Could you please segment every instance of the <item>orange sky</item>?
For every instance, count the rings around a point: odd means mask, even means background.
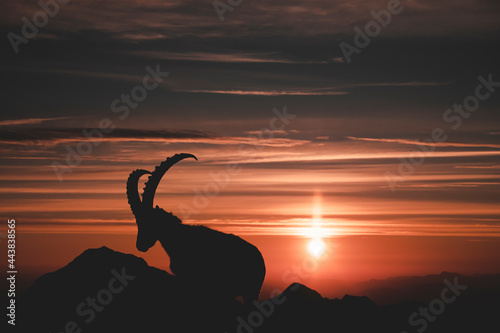
[[[418,166],[416,173],[405,178],[392,193],[383,174],[398,167],[393,161],[373,163],[371,159],[389,154],[383,144],[378,151],[373,149],[373,143],[357,142],[343,144],[308,143],[309,149],[264,147],[258,157],[279,160],[283,168],[269,167],[273,162],[263,162],[238,153],[236,146],[227,146],[217,153],[225,161],[219,162],[211,146],[191,145],[190,153],[197,147],[199,161],[189,160],[181,161],[166,174],[159,188],[155,203],[181,217],[185,223],[203,224],[225,232],[237,234],[258,246],[264,255],[268,269],[266,285],[284,288],[295,279],[333,295],[338,284],[391,276],[436,273],[445,270],[467,274],[500,272],[500,228],[497,224],[500,208],[495,201],[486,199],[483,193],[498,188],[498,177],[496,168],[474,168],[482,165],[471,163],[449,166],[432,163],[435,156],[429,156],[430,163]],[[125,182],[131,170],[137,168],[153,169],[158,159],[156,150],[143,150],[125,151],[126,157],[114,156],[110,166],[99,166],[100,152],[87,159],[59,182],[50,167],[33,167],[28,160],[15,167],[3,166],[2,211],[4,215],[17,220],[19,264],[31,277],[61,267],[87,248],[105,246],[144,257],[150,265],[168,269],[168,258],[159,245],[146,254],[138,252],[135,248],[136,227],[125,196]],[[308,250],[308,241],[317,238],[332,245],[331,253],[313,271],[303,275],[288,273],[294,267],[315,258]],[[214,190],[214,175],[221,176],[217,196],[199,196],[194,193]],[[313,165],[306,163],[302,165],[292,163],[306,155],[316,157]],[[229,162],[238,164],[239,172],[228,176],[226,167]],[[184,150],[186,145],[163,151],[165,156]],[[119,162],[138,159],[150,155],[146,162]],[[183,206],[192,208],[191,214],[183,216]],[[343,152],[355,148],[356,153]],[[115,143],[116,148],[127,143]],[[332,156],[328,150],[339,152]]]
[[[340,45],[358,43],[356,27],[363,28],[373,19],[372,13],[387,8],[387,0],[353,1],[321,1],[257,0],[233,8],[222,23],[209,0],[133,0],[117,3],[90,0],[67,3],[29,42],[13,46],[11,37],[5,38],[0,71],[5,82],[0,107],[0,216],[17,221],[19,272],[31,277],[62,267],[87,248],[104,246],[145,257],[150,264],[166,269],[169,260],[158,245],[145,255],[134,250],[136,227],[124,191],[129,172],[139,168],[150,170],[174,153],[193,153],[200,161],[184,160],[169,171],[160,185],[155,203],[190,224],[203,224],[223,232],[234,233],[256,244],[264,254],[268,269],[267,285],[283,286],[292,281],[282,275],[311,256],[308,247],[311,240],[336,244],[332,253],[303,283],[327,292],[334,283],[409,274],[437,273],[446,270],[462,273],[500,273],[500,99],[499,2],[461,0],[405,1],[403,11],[366,44],[348,58]],[[34,1],[22,0],[7,2],[0,13],[3,35],[22,34],[23,17],[31,18],[40,8]],[[68,152],[87,149],[77,166],[67,167]],[[109,132],[95,132],[105,122],[114,128]],[[238,173],[226,174],[230,165],[237,166]],[[68,172],[56,174],[54,163]],[[436,132],[446,139],[433,142]],[[3,246],[6,230],[0,230]]]

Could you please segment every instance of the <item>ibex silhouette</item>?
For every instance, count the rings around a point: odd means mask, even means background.
[[[168,169],[181,160],[187,158],[197,159],[193,154],[175,154],[160,164],[152,173],[148,171],[139,169],[132,172],[127,180],[127,196],[132,211],[135,216],[138,229],[136,246],[139,251],[146,252],[159,240],[162,246],[170,258],[170,269],[177,277],[195,286],[203,286],[202,288],[214,288],[211,292],[226,297],[242,296],[244,302],[247,306],[258,298],[265,275],[265,265],[262,255],[256,247],[237,236],[220,232],[204,226],[196,226],[183,224],[181,220],[171,213],[165,211],[157,206],[153,209],[153,202],[156,190],[161,179]],[[150,174],[149,179],[146,183],[141,202],[138,191],[138,184],[140,177],[145,174]]]

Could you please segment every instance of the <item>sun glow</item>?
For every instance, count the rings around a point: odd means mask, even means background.
[[[323,242],[322,237],[324,234],[324,230],[322,230],[322,205],[321,196],[318,192],[314,198],[313,215],[312,213],[311,227],[308,232],[308,236],[312,238],[307,247],[308,252],[314,257],[318,257],[322,256],[325,251],[325,243]]]
[[[310,241],[309,242],[307,247],[309,252],[312,256],[316,258],[320,257],[324,254],[326,245],[325,244],[321,238],[315,238]]]

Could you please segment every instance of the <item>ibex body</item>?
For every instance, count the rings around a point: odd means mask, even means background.
[[[145,252],[159,240],[170,258],[170,269],[179,278],[195,287],[207,289],[212,289],[211,293],[229,297],[243,296],[244,302],[248,304],[257,299],[265,276],[265,265],[261,253],[255,246],[232,234],[223,233],[204,226],[196,226],[183,224],[181,220],[172,214],[158,207],[153,208],[153,201],[157,186],[162,177],[171,166],[184,158],[191,157],[197,159],[193,154],[178,154],[161,163],[152,173],[144,170],[136,170],[130,174],[127,184],[127,192],[129,203],[135,216],[138,227],[138,233],[136,246],[138,250]],[[137,187],[139,179],[142,175],[151,173],[144,189],[142,203],[139,197]]]

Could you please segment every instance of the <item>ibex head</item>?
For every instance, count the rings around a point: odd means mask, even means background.
[[[197,160],[195,156],[191,154],[177,154],[167,159],[154,169],[152,173],[146,170],[135,170],[129,176],[127,183],[127,197],[132,211],[135,216],[138,229],[136,247],[140,252],[145,252],[155,244],[158,239],[158,226],[162,223],[181,223],[181,220],[172,214],[165,211],[157,206],[155,209],[153,203],[156,190],[163,175],[176,163],[183,159],[191,157]],[[144,191],[142,195],[142,202],[139,196],[138,189],[139,178],[145,174],[150,174],[149,178],[145,185]]]

